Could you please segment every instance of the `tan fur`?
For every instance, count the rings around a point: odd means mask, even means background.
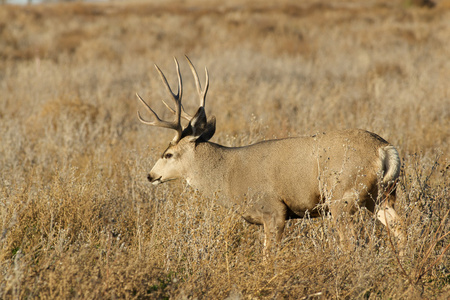
[[[379,212],[377,216],[383,224],[393,227],[397,226],[393,233],[402,238],[402,233],[397,224],[399,220],[393,208],[395,200],[395,183],[399,175],[400,167],[400,159],[394,147],[377,135],[363,130],[344,130],[318,134],[308,137],[299,137],[266,141],[243,147],[229,148],[200,139],[202,135],[210,138],[214,132],[216,125],[207,121],[203,110],[205,93],[203,93],[203,103],[189,125],[192,129],[185,128],[181,137],[172,142],[150,172],[148,178],[152,183],[157,184],[184,177],[189,184],[211,197],[215,196],[224,206],[236,205],[246,208],[243,217],[249,222],[263,225],[266,236],[265,244],[268,248],[272,240],[280,241],[286,220],[291,217],[303,217],[307,212],[312,216],[318,216],[323,203],[329,209],[338,228],[341,239],[345,239],[345,230],[340,228],[339,220],[340,216],[354,213],[358,207],[365,206],[373,213],[382,203],[383,213]],[[178,107],[178,121],[181,113]],[[191,64],[194,77],[196,73]],[[200,95],[198,77],[196,77]]]

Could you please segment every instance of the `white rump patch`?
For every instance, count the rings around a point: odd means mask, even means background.
[[[398,153],[394,146],[389,145],[379,149],[379,153],[378,170],[384,174],[383,178],[383,182],[386,183],[390,181],[394,180],[399,176],[400,170],[400,158]]]

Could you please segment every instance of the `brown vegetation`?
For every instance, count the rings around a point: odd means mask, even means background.
[[[35,298],[78,298],[83,299],[124,298],[239,298],[342,298],[385,299],[448,298],[450,294],[449,232],[450,66],[450,4],[442,0],[432,9],[409,5],[407,1],[289,1],[268,2],[187,0],[105,4],[52,4],[21,7],[2,5],[0,11],[0,299]],[[359,221],[360,235],[356,250],[341,250],[329,218],[290,220],[280,248],[269,261],[262,261],[261,228],[246,223],[236,214],[199,195],[181,181],[154,188],[146,181],[146,174],[172,137],[167,132],[142,125],[136,120],[137,91],[159,111],[164,111],[160,99],[166,95],[152,64],[156,61],[171,82],[175,82],[172,56],[180,57],[187,53],[199,70],[208,65],[211,81],[208,97],[208,114],[217,116],[217,131],[214,141],[228,145],[243,145],[267,138],[309,134],[339,128],[362,128],[378,133],[397,147],[404,162],[396,208],[409,229],[406,256],[399,258],[386,230],[363,210]],[[186,110],[191,112],[197,103],[191,75],[186,72],[184,100]]]

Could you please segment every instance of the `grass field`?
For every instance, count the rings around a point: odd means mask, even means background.
[[[92,299],[224,299],[386,299],[448,299],[450,295],[450,87],[450,1],[440,1],[431,9],[413,5],[408,1],[237,1],[180,0],[93,4],[78,3],[26,6],[0,5],[0,299],[59,298]],[[312,134],[339,128],[362,128],[379,134],[397,147],[402,158],[402,170],[396,208],[406,225],[408,237],[406,252],[402,258],[384,227],[363,210],[359,213],[359,246],[351,251],[340,248],[330,218],[289,220],[281,245],[270,259],[263,260],[262,228],[245,222],[238,215],[193,190],[183,180],[152,187],[145,177],[171,139],[174,133],[140,124],[135,116],[139,105],[135,95],[136,91],[159,112],[165,111],[160,100],[168,97],[152,64],[157,63],[174,86],[176,79],[172,56],[178,56],[184,81],[184,103],[187,111],[194,113],[198,101],[184,53],[190,57],[203,79],[203,67],[207,65],[210,75],[207,114],[217,116],[217,131],[212,141],[227,145],[244,145],[270,138]]]

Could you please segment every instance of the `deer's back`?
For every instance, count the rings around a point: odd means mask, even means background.
[[[327,192],[337,198],[346,190],[356,185],[372,186],[377,183],[378,149],[388,143],[377,135],[361,130],[346,130],[319,134],[308,137],[299,137],[265,141],[245,147],[229,149],[227,155],[230,165],[222,188],[229,195],[233,197],[239,197],[245,194],[253,193],[262,197],[277,198],[285,202],[291,209],[299,211],[310,210],[320,201],[320,196]]]

